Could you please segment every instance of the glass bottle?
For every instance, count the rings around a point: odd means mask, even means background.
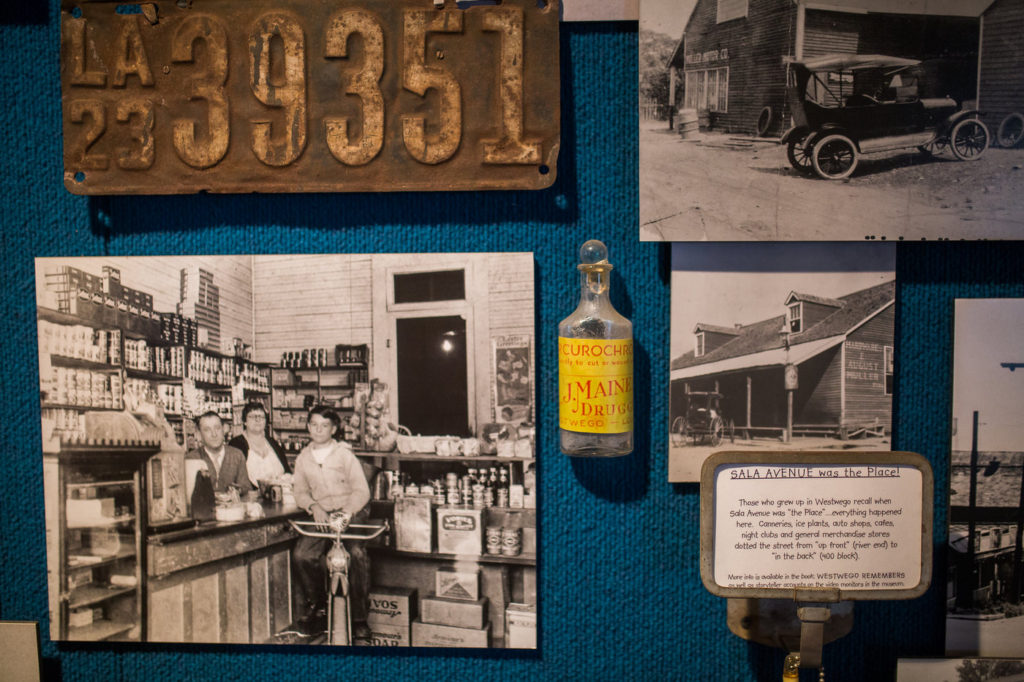
[[[633,451],[633,381],[632,324],[614,309],[609,297],[610,265],[606,246],[599,240],[589,240],[580,247],[580,300],[576,310],[559,324],[559,418],[561,451],[567,455],[605,457],[627,455]]]

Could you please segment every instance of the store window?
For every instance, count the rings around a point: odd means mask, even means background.
[[[802,329],[802,303],[799,302],[788,306],[788,315],[789,329],[790,333],[799,333]]]
[[[409,303],[461,300],[465,299],[465,278],[464,269],[398,274],[394,275],[394,303]]]
[[[727,66],[722,68],[687,71],[685,75],[685,89],[684,104],[685,108],[713,111],[723,113],[728,112],[728,89],[729,71]]]
[[[705,352],[705,337],[704,332],[698,332],[696,335],[696,340],[695,357],[702,357]]]
[[[717,23],[721,23],[735,19],[746,17],[748,13],[748,0],[718,0],[717,5]]]
[[[885,388],[885,395],[892,395],[894,382],[894,350],[893,346],[884,346]]]

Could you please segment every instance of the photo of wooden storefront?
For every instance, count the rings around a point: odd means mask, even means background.
[[[728,327],[699,323],[694,327],[695,349],[671,361],[671,418],[674,423],[701,409],[716,409],[723,424],[723,435],[736,441],[766,437],[788,441],[794,436],[815,436],[845,439],[872,436],[885,437],[891,432],[895,282],[890,281],[834,299],[792,291],[781,304],[786,313],[760,321]],[[705,404],[708,395],[716,405]]]
[[[682,107],[705,112],[711,127],[733,133],[781,134],[789,124],[791,110],[786,100],[787,64],[829,54],[880,54],[922,60],[943,60],[944,86],[956,100],[976,99],[982,17],[993,0],[940,0],[924,3],[888,3],[877,0],[837,0],[824,4],[801,0],[698,0],[669,64],[674,87],[683,88]],[[1019,12],[1009,9],[993,14],[985,30],[1013,30],[1014,22],[1019,26]],[[995,71],[1017,55],[1001,54],[997,43],[985,57]],[[1002,91],[1004,83],[994,76],[993,87]],[[1019,85],[1010,85],[1010,92],[1020,92]]]

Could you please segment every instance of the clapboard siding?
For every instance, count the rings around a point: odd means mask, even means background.
[[[762,110],[769,106],[773,115],[769,133],[778,134],[788,125],[791,114],[786,99],[786,60],[796,55],[797,6],[789,0],[750,0],[748,16],[720,23],[716,21],[717,0],[698,0],[684,33],[681,60],[677,54],[673,66],[683,66],[685,72],[728,67],[728,106],[726,112],[711,112],[713,127],[730,132],[753,133]],[[856,54],[876,53],[922,59],[941,57],[977,58],[979,20],[970,18],[889,14],[860,14],[818,9],[806,9],[805,14],[802,59],[835,53]],[[962,83],[957,81],[957,92],[973,88],[973,81]]]
[[[327,255],[255,256],[254,261],[253,294],[256,326],[255,358],[262,362],[279,362],[282,352],[307,348],[326,348],[332,353],[336,344],[371,344],[373,335],[372,314],[371,255]]]
[[[891,420],[892,396],[885,393],[885,368],[884,347],[893,345],[894,331],[894,305],[891,305],[850,334],[846,342],[845,379],[846,389],[845,424],[852,425],[870,423],[877,419],[880,423],[889,424]]]
[[[247,255],[232,256],[172,256],[56,258],[40,259],[40,275],[37,279],[37,290],[44,286],[42,275],[47,267],[67,264],[97,276],[102,276],[102,268],[107,265],[120,270],[122,285],[153,295],[153,309],[160,312],[175,312],[180,298],[180,270],[194,264],[212,274],[214,284],[219,288],[220,334],[222,345],[229,344],[235,336],[247,343],[253,343],[254,335],[252,273],[252,258]]]
[[[996,0],[983,16],[979,98],[979,108],[982,112],[983,120],[995,131],[1005,116],[1015,112],[1024,113],[1024,31],[1024,3],[1020,0]]]
[[[841,392],[842,354],[838,344],[801,364],[798,368],[798,382],[799,386],[794,399],[794,423],[802,425],[834,425],[839,423],[842,406]]]
[[[759,114],[766,105],[773,109],[773,121],[770,132],[779,134],[784,126],[785,71],[782,56],[792,52],[795,27],[795,10],[790,0],[749,0],[748,16],[717,24],[717,0],[699,0],[684,33],[685,55],[727,50],[728,58],[704,63],[686,63],[685,71],[729,67],[729,88],[728,111],[713,114],[714,127],[731,132],[754,133]]]
[[[487,257],[488,315],[489,340],[487,340],[488,374],[490,386],[488,401],[492,421],[496,420],[495,395],[493,388],[496,382],[495,367],[491,342],[496,337],[516,335],[525,335],[531,338],[530,378],[531,386],[536,387],[534,351],[532,345],[534,330],[534,275],[532,254],[493,254]],[[477,342],[480,349],[484,344]],[[535,419],[535,412],[530,416]]]
[[[805,17],[805,28],[803,54],[803,60],[828,54],[856,54],[859,50],[859,39],[863,18],[834,12],[807,10]]]

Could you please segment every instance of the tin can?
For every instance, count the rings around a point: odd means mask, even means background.
[[[461,504],[461,496],[460,489],[456,486],[449,486],[447,489],[447,503],[450,505],[457,505]]]
[[[502,554],[503,540],[503,529],[498,526],[487,526],[485,530],[486,544],[486,553],[492,555],[498,555]]]
[[[472,490],[472,505],[474,509],[481,509],[485,508],[485,495],[484,486],[480,484],[474,484]]]
[[[501,528],[501,554],[505,556],[517,556],[521,554],[522,550],[522,528]]]

